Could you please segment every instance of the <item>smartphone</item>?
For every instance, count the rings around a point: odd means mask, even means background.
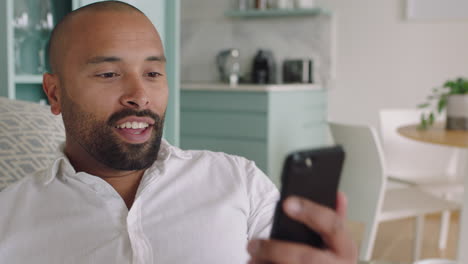
[[[283,211],[282,206],[285,199],[291,195],[300,196],[330,208],[335,209],[338,186],[345,154],[341,146],[328,147],[294,152],[288,155],[284,163],[281,180],[282,184],[280,199],[276,206],[272,229],[270,237],[274,239],[283,240],[307,244],[317,248],[325,248],[326,246],[318,233],[315,232],[303,224],[288,217]]]

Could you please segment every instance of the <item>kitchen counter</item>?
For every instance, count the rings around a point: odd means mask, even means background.
[[[232,88],[228,83],[210,83],[181,83],[181,90],[218,91],[240,91],[244,92],[248,91],[255,92],[276,92],[301,91],[322,90],[322,86],[315,84],[266,84],[262,85],[256,84],[240,84]]]

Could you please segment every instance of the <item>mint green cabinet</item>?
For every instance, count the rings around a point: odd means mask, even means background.
[[[296,150],[326,145],[326,92],[317,89],[282,91],[252,91],[220,90],[184,89],[183,85],[181,92],[181,147],[185,149],[205,149],[243,156],[252,160],[279,186],[281,171],[284,159],[289,152]]]
[[[166,120],[164,136],[168,140],[175,145],[179,145],[179,74],[179,49],[180,42],[179,38],[180,32],[180,0],[123,0],[134,5],[145,13],[155,25],[160,33],[164,43],[167,60],[167,72],[170,90],[170,97],[168,107],[166,114]],[[0,96],[22,100],[33,101],[37,102],[41,101],[45,102],[46,97],[42,90],[42,75],[18,74],[15,72],[14,39],[14,32],[12,24],[14,11],[15,0],[0,0],[0,66]],[[59,19],[72,10],[93,2],[98,2],[95,0],[54,0],[56,18]],[[31,54],[29,64],[34,64],[36,55],[35,57],[30,48]]]

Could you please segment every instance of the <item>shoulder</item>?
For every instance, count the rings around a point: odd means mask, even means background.
[[[225,180],[231,179],[244,186],[244,187],[248,193],[264,193],[271,192],[276,193],[277,189],[268,176],[260,169],[256,166],[255,162],[240,156],[225,153],[206,150],[180,150],[191,158],[187,161],[192,165],[190,166],[206,170],[210,174],[221,174]]]
[[[187,162],[198,162],[202,161],[214,163],[212,165],[229,166],[237,166],[247,164],[255,166],[253,162],[246,159],[240,156],[228,154],[223,152],[219,152],[206,150],[182,149],[178,147],[172,145],[168,142],[162,139],[160,149],[158,155],[158,160],[166,161],[170,159],[171,160],[184,160]]]
[[[226,153],[207,150],[183,150],[179,149],[180,152],[185,154],[189,163],[197,163],[205,166],[212,169],[222,169],[226,171],[232,171],[241,174],[254,174],[256,173],[263,174],[260,169],[256,166],[255,162],[247,159],[243,157]]]
[[[44,178],[47,173],[46,169],[37,172],[31,175],[26,176],[19,180],[9,185],[4,189],[0,193],[0,203],[9,197],[13,197],[17,195],[25,195],[30,193],[34,190],[41,188]]]
[[[3,189],[0,193],[0,211],[3,212],[0,217],[0,225],[5,222],[14,219],[18,219],[17,216],[30,211],[33,208],[37,207],[40,202],[43,191],[45,187],[42,183],[41,179],[46,172],[46,170],[38,172],[35,174],[27,176]]]

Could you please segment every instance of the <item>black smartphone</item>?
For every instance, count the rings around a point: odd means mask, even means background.
[[[276,206],[272,229],[270,237],[274,239],[283,240],[307,244],[319,248],[325,248],[326,246],[318,233],[315,232],[303,224],[288,217],[284,212],[282,208],[282,204],[286,198],[292,195],[299,196],[309,199],[319,204],[335,209],[337,191],[345,154],[341,146],[328,147],[294,152],[288,155],[283,166],[282,177],[282,184],[280,200]]]

